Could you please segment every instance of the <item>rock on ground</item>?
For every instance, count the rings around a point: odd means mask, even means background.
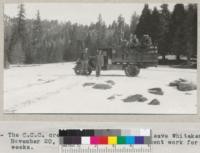
[[[169,83],[169,86],[173,86],[177,87],[178,90],[183,91],[187,91],[196,90],[197,88],[197,86],[195,84],[184,79],[178,79],[180,80],[176,80],[174,81]]]
[[[177,87],[178,90],[183,91],[187,91],[196,90],[197,88],[197,86],[191,82],[183,82],[179,83],[179,85]]]
[[[111,100],[115,99],[115,96],[111,96],[106,99]]]
[[[105,82],[109,84],[111,85],[115,85],[115,82],[113,80],[109,80]]]
[[[164,95],[164,93],[161,88],[152,88],[148,90],[148,92],[153,94],[160,95]]]
[[[112,87],[112,86],[107,84],[96,84],[92,87],[95,89],[99,89],[104,90],[113,88]]]
[[[124,102],[134,102],[138,101],[139,102],[143,102],[147,100],[147,98],[145,97],[142,96],[144,95],[137,94],[136,95],[132,95],[127,97],[128,98],[123,99]]]
[[[148,100],[146,97],[141,97],[139,100],[139,102],[144,102]]]
[[[153,99],[152,101],[147,104],[150,105],[160,105],[160,101],[156,100],[158,99]]]
[[[169,86],[178,86],[179,84],[179,83],[183,82],[187,82],[187,80],[183,79],[179,78],[181,79],[175,80],[174,81],[169,83]]]
[[[121,94],[120,94],[115,94],[111,96],[106,99],[111,100],[113,100],[117,98],[115,97],[122,96]]]
[[[95,83],[89,82],[85,83],[84,82],[83,87],[89,86],[91,86],[95,85]]]

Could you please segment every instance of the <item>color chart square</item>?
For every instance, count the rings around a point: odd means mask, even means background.
[[[66,144],[72,144],[72,137],[70,136],[65,136],[67,137],[63,137],[63,143]]]
[[[144,144],[152,144],[152,137],[150,136],[145,136],[144,139]]]
[[[124,136],[118,136],[117,139],[117,144],[126,144],[126,137]]]
[[[99,137],[99,144],[108,144],[108,137],[106,136],[103,136]]]
[[[140,129],[140,136],[150,136],[151,134],[151,130],[149,129]]]
[[[90,137],[81,137],[81,144],[89,145],[90,143]]]
[[[126,139],[126,144],[135,144],[135,137],[133,136],[127,136]]]
[[[108,144],[117,144],[117,137],[115,136],[109,136],[108,139]]]
[[[136,136],[135,139],[135,144],[144,144],[144,137],[142,136]]]
[[[91,136],[93,137],[90,137],[90,143],[93,144],[99,144],[99,138],[95,136]]]
[[[72,144],[81,144],[81,137],[79,136],[73,136],[72,139]]]

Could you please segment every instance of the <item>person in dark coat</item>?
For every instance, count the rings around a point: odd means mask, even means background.
[[[102,65],[103,67],[103,61],[104,61],[103,57],[102,52],[101,50],[97,50],[96,63],[96,75],[97,77],[100,76]]]
[[[82,51],[81,59],[81,63],[82,67],[81,70],[82,70],[81,74],[86,75],[88,70],[88,65],[89,59],[88,52],[88,48],[85,48],[83,52]]]

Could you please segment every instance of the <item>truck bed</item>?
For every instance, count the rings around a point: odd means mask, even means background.
[[[131,53],[133,54],[129,54],[126,58],[126,56],[114,57],[112,60],[112,64],[135,64],[140,65],[144,64],[146,66],[156,66],[158,63],[158,54],[156,53]]]

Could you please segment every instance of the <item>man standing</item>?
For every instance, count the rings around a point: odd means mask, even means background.
[[[82,70],[81,74],[86,75],[87,75],[88,67],[89,56],[88,55],[88,48],[85,48],[83,52],[82,51],[81,59],[81,63],[82,67],[81,70]]]
[[[102,51],[101,50],[97,50],[96,63],[96,76],[99,77],[101,72],[101,68],[103,64],[103,58]]]

